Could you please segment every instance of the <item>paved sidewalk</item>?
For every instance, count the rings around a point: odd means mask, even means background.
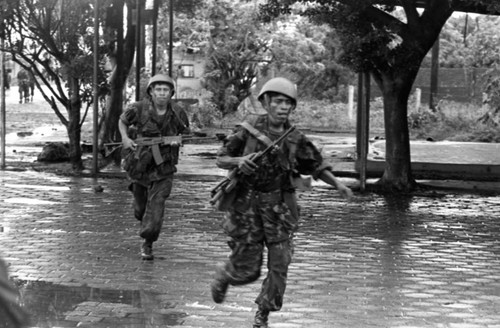
[[[217,178],[186,174],[175,182],[173,194],[169,200],[163,231],[155,246],[156,258],[154,262],[142,262],[139,255],[138,225],[131,215],[131,196],[126,189],[126,180],[62,177],[50,174],[31,172],[0,171],[0,254],[8,264],[11,276],[21,292],[21,301],[31,313],[34,327],[177,327],[196,328],[225,327],[238,328],[250,327],[255,309],[254,300],[258,293],[262,280],[247,286],[230,288],[225,303],[217,305],[212,302],[209,289],[215,264],[228,256],[227,241],[220,228],[222,215],[208,206],[208,195]],[[320,185],[313,191],[301,194],[302,220],[295,242],[296,248],[282,311],[270,315],[270,328],[385,327],[398,328],[406,327],[489,328],[500,327],[500,223],[498,219],[500,196],[440,191],[408,197],[388,198],[373,194],[358,194],[353,202],[346,202],[333,190]],[[103,187],[103,192],[95,192],[96,185]]]

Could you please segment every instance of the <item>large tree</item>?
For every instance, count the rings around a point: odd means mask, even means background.
[[[93,58],[93,27],[95,10],[92,5],[93,1],[71,0],[10,0],[3,3],[8,5],[8,10],[4,11],[5,41],[5,46],[2,50],[11,54],[14,61],[33,72],[36,77],[36,86],[67,130],[69,141],[69,149],[70,161],[74,169],[79,170],[83,169],[82,154],[80,143],[82,125],[89,108],[93,101],[92,86]]]
[[[500,3],[496,1],[482,0],[429,0],[425,1],[403,0],[293,0],[284,1],[270,0],[262,8],[261,12],[265,20],[293,10],[293,4],[298,3],[302,4],[296,9],[318,23],[326,23],[334,27],[340,38],[343,51],[342,62],[358,72],[369,72],[379,87],[383,95],[386,144],[386,163],[384,172],[379,182],[385,188],[391,190],[412,190],[416,185],[411,170],[410,144],[407,120],[409,95],[422,61],[437,40],[443,26],[454,11],[476,11],[500,13]],[[397,5],[405,11],[403,16],[393,14]]]
[[[121,137],[118,130],[118,120],[123,110],[124,96],[124,90],[131,68],[133,64],[136,46],[136,22],[133,18],[133,11],[137,6],[136,0],[109,0],[109,4],[106,11],[103,37],[106,45],[105,53],[108,57],[108,65],[109,75],[108,79],[109,91],[101,122],[100,135],[101,142],[119,141]]]

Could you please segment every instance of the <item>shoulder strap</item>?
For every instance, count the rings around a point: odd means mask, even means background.
[[[272,143],[272,142],[269,138],[254,127],[249,123],[245,121],[240,125],[244,128],[253,136],[257,139],[265,144],[266,146],[270,146]]]
[[[292,132],[289,136],[285,142],[286,142],[289,149],[289,162],[295,164],[296,160],[295,156],[296,154],[298,141],[300,137],[300,132],[296,131]]]
[[[181,110],[178,106],[174,106],[171,102],[170,106],[174,114],[174,115],[181,126],[182,126],[183,130],[187,129],[187,126],[184,121],[180,118],[179,114]]]

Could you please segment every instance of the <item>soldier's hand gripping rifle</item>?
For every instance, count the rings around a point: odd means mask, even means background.
[[[211,191],[211,197],[210,204],[214,205],[227,202],[223,201],[223,197],[230,196],[233,191],[239,182],[239,179],[242,174],[238,166],[229,172],[228,176],[214,187]],[[295,126],[292,126],[282,135],[266,148],[252,157],[252,162],[258,163],[261,159],[274,150],[278,148],[280,143],[291,133],[295,130]],[[224,206],[217,205],[218,209],[222,210]]]

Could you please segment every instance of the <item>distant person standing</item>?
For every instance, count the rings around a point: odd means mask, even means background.
[[[25,68],[21,68],[17,75],[19,92],[19,103],[23,103],[23,100],[26,104],[30,100],[29,95],[29,73]]]
[[[172,102],[172,97],[175,93],[174,82],[169,76],[162,74],[157,74],[149,80],[146,91],[147,95],[143,101],[132,103],[120,117],[119,126],[125,158],[124,166],[132,182],[129,188],[132,192],[134,197],[134,212],[135,218],[141,221],[140,237],[144,239],[141,249],[142,260],[153,260],[153,244],[158,238],[162,227],[166,200],[170,196],[179,155],[180,143],[164,143],[153,145],[140,140],[155,139],[170,136],[176,136],[189,133],[189,122],[186,112]],[[133,127],[136,135],[132,136],[129,127]]]
[[[35,85],[35,78],[33,73],[30,69],[28,72],[28,82],[30,97],[30,101],[33,102],[34,93]]]
[[[5,90],[10,90],[10,83],[11,77],[10,79],[10,74],[7,69],[4,69],[3,73],[4,87]]]

